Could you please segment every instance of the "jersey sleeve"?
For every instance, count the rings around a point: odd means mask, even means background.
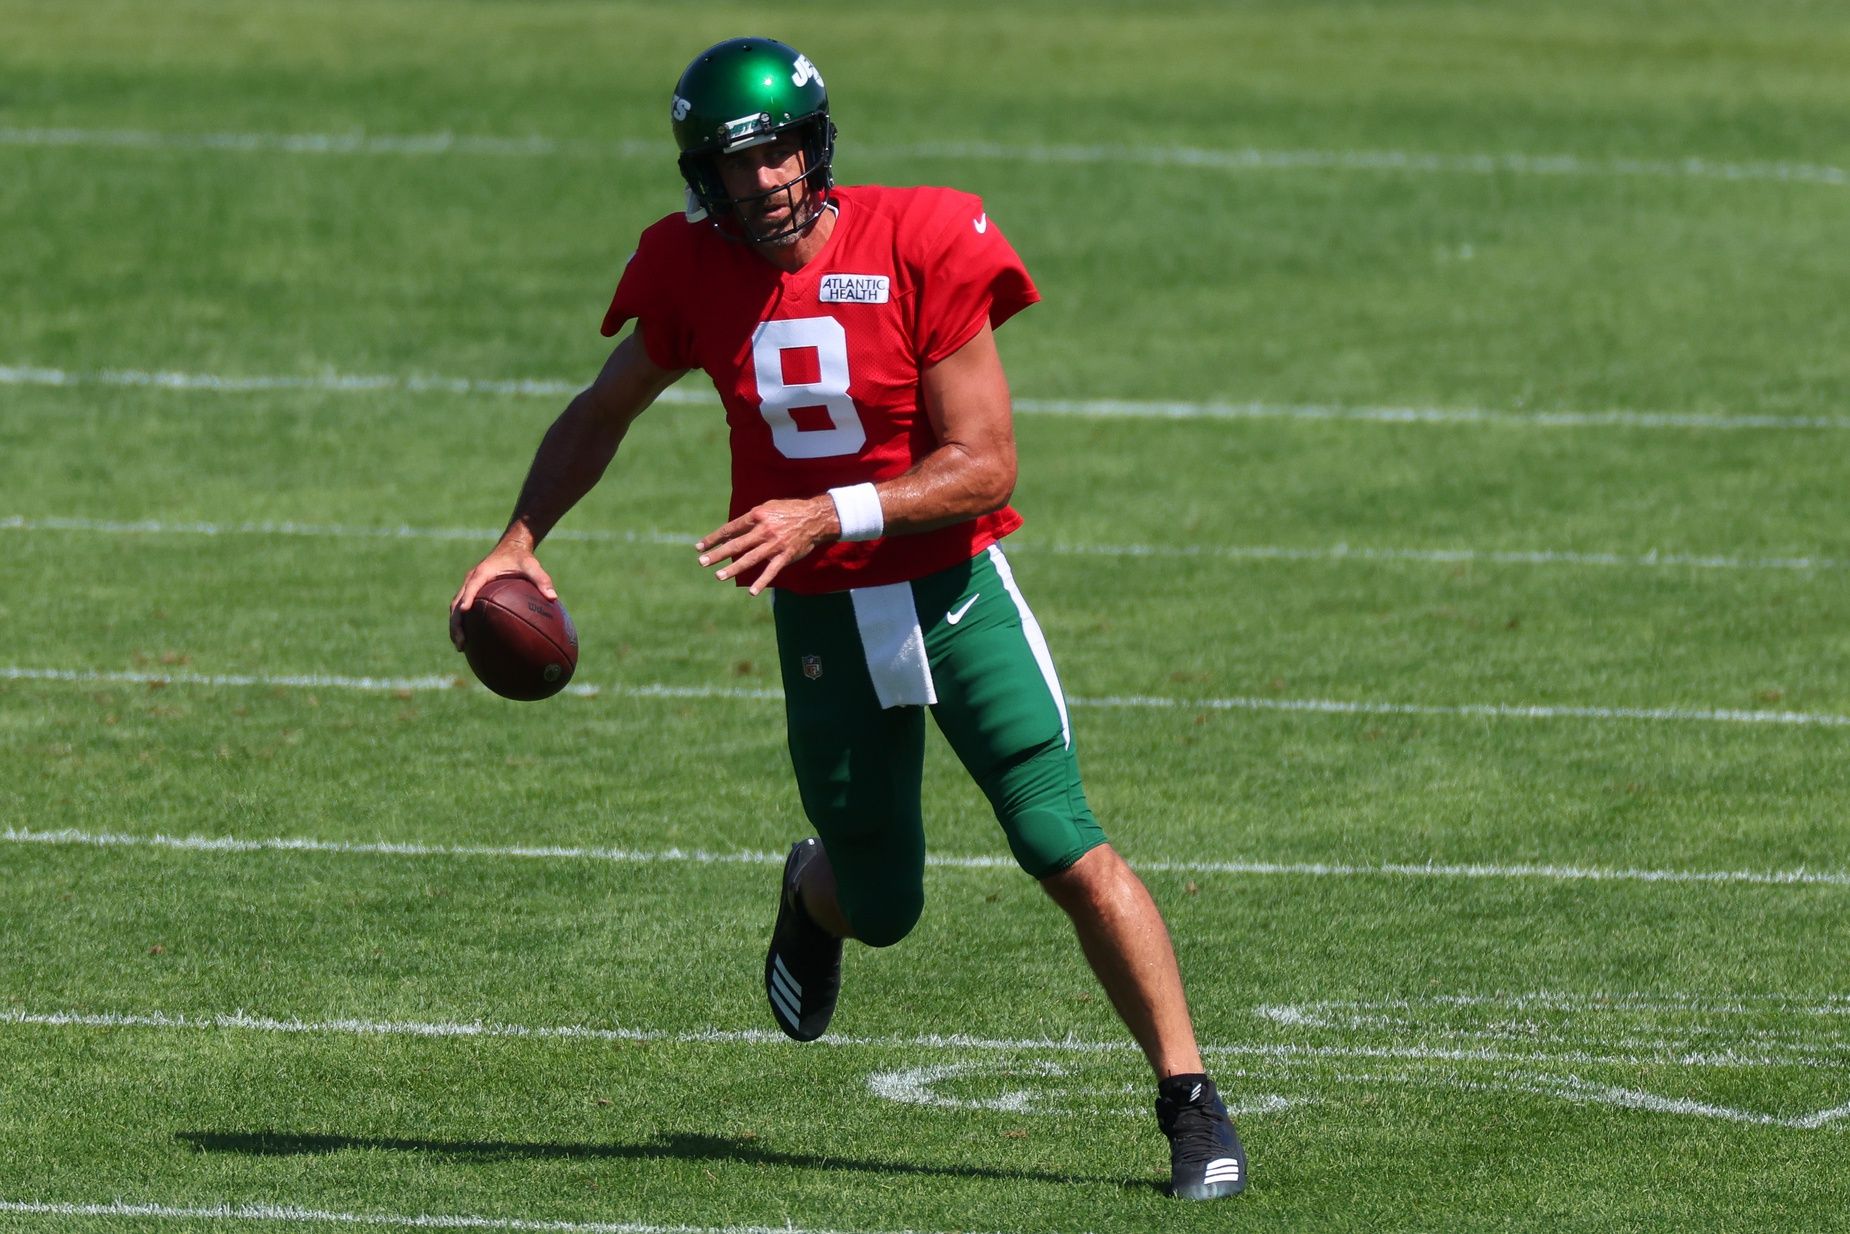
[[[920,366],[936,364],[958,350],[979,332],[985,321],[994,328],[1041,298],[1021,260],[977,197],[956,193],[941,209],[946,221],[923,252],[919,286],[918,336]]]
[[[686,280],[673,277],[677,249],[667,228],[680,220],[673,215],[645,231],[625,267],[601,327],[603,336],[615,336],[629,320],[636,320],[650,360],[663,369],[679,370],[698,367],[692,357],[694,340],[677,290]]]

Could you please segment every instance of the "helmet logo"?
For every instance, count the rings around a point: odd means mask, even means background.
[[[768,113],[761,112],[756,114],[724,122],[720,127],[723,151],[730,151],[772,140],[773,128],[771,117]]]
[[[794,62],[791,78],[792,84],[800,88],[812,79],[820,86],[824,85],[823,79],[815,67],[806,56],[799,54]]]
[[[673,99],[672,108],[672,119],[677,122],[685,120],[691,110],[691,102],[677,94]]]

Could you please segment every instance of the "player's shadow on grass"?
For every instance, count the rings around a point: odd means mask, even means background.
[[[782,1152],[743,1139],[683,1133],[661,1133],[649,1142],[633,1144],[602,1144],[449,1140],[294,1133],[267,1130],[253,1132],[181,1131],[174,1136],[201,1152],[228,1152],[259,1156],[315,1155],[354,1150],[415,1152],[476,1159],[650,1160],[666,1158],[825,1170],[1071,1184],[1088,1183],[1138,1190],[1150,1184],[1146,1180],[1056,1173],[1036,1170],[952,1165]]]

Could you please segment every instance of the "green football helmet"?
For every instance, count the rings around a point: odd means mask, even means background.
[[[790,242],[811,229],[826,206],[833,180],[830,167],[835,137],[824,81],[809,59],[786,44],[766,38],[736,38],[717,44],[694,58],[676,84],[671,109],[674,136],[680,151],[679,166],[693,203],[723,232],[732,227],[754,243]],[[801,137],[804,173],[796,179],[762,193],[736,198],[729,194],[717,169],[716,156],[769,143],[790,130]],[[747,207],[779,193],[787,194],[791,213],[781,229],[763,233],[753,226]],[[808,185],[800,201],[796,193]]]

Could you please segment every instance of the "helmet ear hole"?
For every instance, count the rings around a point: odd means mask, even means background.
[[[699,208],[700,216],[717,219],[726,213],[730,200],[712,158],[706,155],[686,154],[678,160],[690,202]],[[690,213],[690,222],[696,217]]]
[[[825,191],[833,186],[832,157],[837,130],[825,109],[807,125],[803,142],[806,170],[814,188]]]

